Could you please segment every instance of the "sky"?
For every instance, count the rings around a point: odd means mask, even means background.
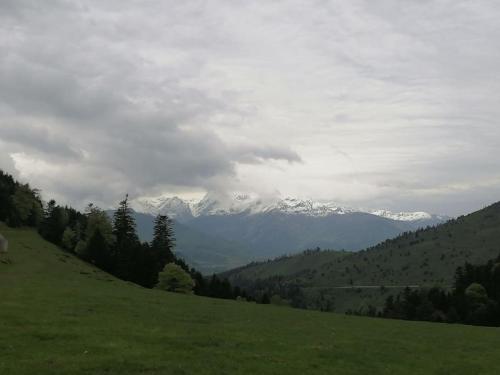
[[[264,1],[125,1],[47,1],[1,0],[0,11],[0,168],[41,189],[45,197],[82,208],[89,201],[108,208],[128,193],[133,197],[169,195],[195,199],[207,192],[245,192],[335,201],[349,206],[398,210],[420,210],[453,216],[473,211],[500,199],[500,2],[491,0]]]

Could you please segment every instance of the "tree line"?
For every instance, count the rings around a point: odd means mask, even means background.
[[[369,306],[366,310],[356,311],[349,311],[350,314],[376,316],[385,318],[439,322],[489,326],[500,326],[500,256],[484,264],[476,265],[468,263],[456,269],[453,288],[450,292],[439,287],[411,290],[407,288],[396,296],[390,296],[386,299],[383,309],[379,311],[373,306]]]
[[[215,275],[207,279],[194,268],[190,268],[184,260],[176,256],[174,251],[175,239],[171,221],[166,215],[158,215],[154,222],[154,235],[151,242],[141,242],[137,233],[135,220],[127,195],[119,204],[111,219],[106,212],[90,203],[83,213],[70,207],[58,205],[54,199],[44,204],[38,189],[33,189],[27,184],[21,184],[10,175],[0,170],[0,220],[12,227],[28,226],[35,227],[43,238],[103,270],[123,280],[132,282],[147,288],[157,287],[175,292],[190,293],[216,298],[254,300],[238,287],[232,287],[227,279],[221,279]]]

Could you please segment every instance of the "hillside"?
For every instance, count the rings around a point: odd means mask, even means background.
[[[435,227],[405,234],[363,251],[352,253],[330,251],[324,252],[308,252],[298,255],[250,265],[225,273],[232,283],[251,289],[266,290],[270,293],[286,294],[291,287],[295,288],[299,287],[305,295],[304,299],[306,307],[320,308],[326,298],[335,311],[345,311],[349,309],[358,309],[369,304],[379,305],[388,294],[406,286],[421,286],[440,285],[446,287],[451,285],[456,268],[466,262],[481,263],[498,256],[500,252],[500,202],[482,210]]]
[[[0,225],[0,230],[10,241],[9,254],[0,254],[0,374],[174,374],[319,374],[330,373],[353,374],[468,374],[473,373],[496,374],[500,365],[500,333],[499,329],[362,318],[182,295],[146,289],[113,278],[44,241],[31,229],[13,230]]]

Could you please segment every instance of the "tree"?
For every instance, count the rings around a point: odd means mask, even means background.
[[[113,233],[113,226],[108,216],[104,211],[97,207],[91,204],[90,203],[86,210],[86,214],[87,222],[85,233],[86,238],[90,239],[98,229],[109,247],[115,242],[115,237]]]
[[[125,199],[119,203],[119,207],[114,214],[113,230],[113,234],[114,234],[118,243],[125,242],[138,242],[138,237],[136,231],[136,224],[132,214],[132,211],[128,203],[128,195],[126,195]]]
[[[77,242],[76,233],[68,226],[63,233],[61,243],[62,243],[62,247],[66,249],[66,250],[73,251],[75,247]]]
[[[477,283],[473,283],[469,285],[465,291],[465,295],[471,303],[475,304],[479,304],[484,303],[488,300],[488,296],[486,290],[481,284]]]
[[[30,189],[29,185],[17,185],[11,200],[12,206],[11,217],[8,224],[16,226],[23,225],[37,226],[41,220],[43,212],[41,203],[36,192]]]
[[[55,201],[51,199],[48,203],[44,212],[44,216],[42,221],[40,225],[39,231],[42,236],[49,241],[60,246],[63,233],[68,223],[68,217],[66,212],[64,208],[57,206]]]
[[[151,245],[151,251],[155,259],[157,273],[159,272],[164,268],[166,264],[175,262],[175,258],[173,251],[175,241],[171,221],[166,215],[159,215],[155,218],[154,229],[154,236]]]
[[[264,293],[261,299],[260,303],[263,304],[270,304],[270,299],[267,293]]]
[[[17,184],[11,175],[7,174],[0,170],[0,221],[8,222],[12,213],[12,195],[14,194]]]
[[[116,240],[114,248],[115,262],[114,267],[116,276],[125,280],[132,281],[133,277],[134,259],[135,253],[140,247],[140,243],[136,231],[136,226],[135,221],[132,215],[132,211],[128,204],[128,194],[122,202],[121,200],[119,207],[114,214],[113,230],[113,234]]]
[[[179,266],[174,263],[170,263],[165,266],[163,270],[159,275],[159,281],[156,288],[172,292],[191,294],[195,284],[190,275]]]
[[[87,242],[85,252],[87,260],[94,264],[98,267],[108,272],[112,270],[112,256],[110,247],[106,239],[102,234],[99,228],[97,228]]]

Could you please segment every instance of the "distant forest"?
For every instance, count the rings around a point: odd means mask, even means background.
[[[126,196],[120,203],[111,220],[105,211],[89,203],[84,213],[67,206],[59,206],[54,199],[44,203],[39,191],[17,181],[10,175],[0,170],[0,220],[11,227],[27,226],[36,228],[43,238],[69,252],[73,253],[83,260],[123,280],[132,282],[147,288],[152,288],[159,285],[162,273],[168,264],[175,264],[192,278],[192,290],[195,294],[216,298],[254,300],[238,287],[233,288],[227,279],[221,279],[215,275],[207,279],[194,268],[190,268],[183,260],[174,254],[175,238],[171,221],[167,216],[159,215],[155,218],[154,236],[151,242],[141,242],[137,234],[135,221]],[[257,302],[267,303],[265,297]],[[180,272],[170,268],[170,272]],[[175,291],[177,288],[167,288]],[[175,280],[175,273],[171,279]]]
[[[411,290],[407,288],[395,297],[390,295],[386,300],[382,312],[371,306],[365,311],[349,311],[350,314],[374,316],[397,319],[469,324],[473,325],[500,326],[500,257],[481,265],[474,265],[467,263],[456,270],[454,287],[452,291],[446,291],[437,287],[426,289]]]

